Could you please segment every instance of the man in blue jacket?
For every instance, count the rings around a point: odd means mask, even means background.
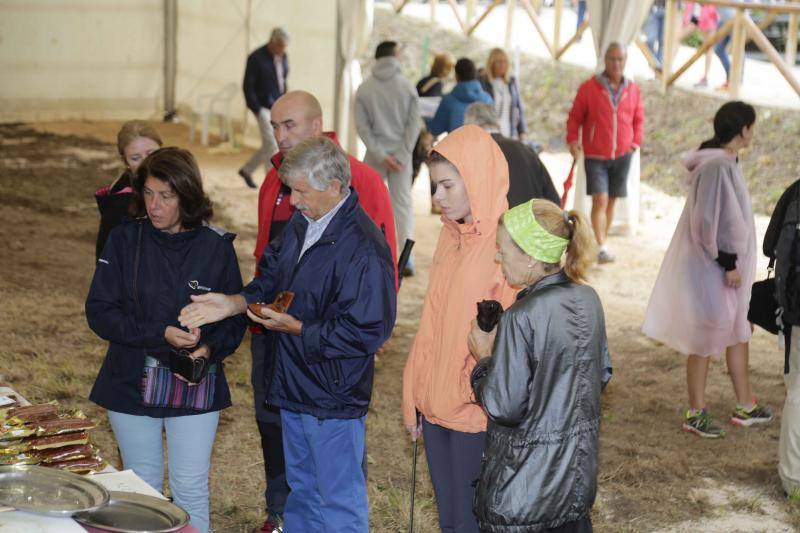
[[[464,121],[464,114],[467,107],[474,102],[480,102],[494,104],[492,97],[483,89],[481,83],[477,79],[476,67],[470,59],[462,58],[457,61],[454,69],[457,83],[451,92],[443,97],[433,118],[426,122],[429,132],[435,136],[445,132],[450,132],[462,126]]]
[[[181,325],[194,328],[245,312],[268,332],[272,355],[271,368],[266,373],[267,403],[281,408],[287,481],[291,489],[284,512],[285,531],[368,531],[368,504],[362,462],[365,443],[365,418],[371,396],[374,368],[374,354],[390,336],[397,313],[392,255],[381,232],[358,204],[357,192],[350,188],[350,169],[347,155],[327,137],[316,137],[299,143],[284,159],[278,175],[292,189],[291,202],[297,209],[279,238],[272,241],[259,262],[260,275],[238,295],[209,294],[198,297],[180,312]],[[295,294],[286,314],[261,306],[262,319],[247,309],[248,304],[270,302],[283,290]]]
[[[269,170],[270,159],[278,150],[270,122],[270,110],[275,101],[287,91],[286,80],[289,70],[286,50],[290,36],[281,28],[277,27],[272,30],[270,41],[250,54],[247,61],[243,85],[244,94],[247,106],[256,117],[262,141],[262,145],[241,168],[238,173],[249,187],[258,188],[252,178],[252,173],[262,164]]]

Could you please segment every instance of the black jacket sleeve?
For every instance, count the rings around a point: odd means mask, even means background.
[[[235,351],[241,342],[246,328],[245,314],[240,314],[201,328],[201,343],[208,344],[211,354],[211,360],[220,361]],[[223,268],[221,273],[220,288],[223,294],[238,294],[242,288],[242,279],[234,249],[231,241],[226,241],[226,248]]]
[[[85,306],[85,310],[89,326],[98,336],[110,342],[157,351],[165,351],[169,349],[164,336],[166,328],[169,324],[158,321],[149,320],[145,317],[139,320],[130,304],[126,302],[125,288],[129,282],[124,275],[123,262],[131,257],[137,242],[128,243],[122,231],[115,230],[111,233],[102,257],[98,259],[95,272]],[[125,253],[125,246],[131,246],[130,254]]]
[[[257,94],[256,86],[259,66],[255,52],[248,57],[243,84],[243,91],[247,106],[254,114],[258,114],[262,106]]]
[[[797,198],[800,186],[800,180],[793,183],[781,196],[771,216],[768,227],[766,231],[763,243],[763,251],[764,255],[770,258],[775,258],[775,252],[783,224],[786,217],[786,212],[792,201]]]
[[[527,413],[530,394],[530,389],[537,364],[528,356],[531,352],[530,331],[517,321],[527,322],[526,316],[504,313],[500,320],[491,358],[485,364],[482,360],[473,371],[472,378],[473,388],[476,398],[483,406],[489,418],[496,423],[507,426],[516,426],[520,424]],[[485,371],[481,368],[486,364]],[[481,372],[486,374],[480,377]]]

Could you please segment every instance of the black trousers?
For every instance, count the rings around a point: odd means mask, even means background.
[[[265,496],[267,513],[278,515],[282,518],[287,498],[290,490],[286,479],[280,411],[277,407],[265,406],[265,384],[264,367],[266,355],[265,335],[253,334],[251,340],[252,364],[251,382],[254,390],[254,399],[257,423],[261,439],[261,445],[264,462],[266,485]]]

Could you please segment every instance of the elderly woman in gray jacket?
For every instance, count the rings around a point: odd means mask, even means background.
[[[592,531],[590,515],[596,492],[600,395],[611,374],[603,311],[600,300],[592,288],[582,283],[594,256],[594,245],[586,219],[575,211],[565,212],[547,200],[531,200],[504,213],[497,238],[498,257],[504,275],[512,286],[524,287],[514,304],[506,310],[494,330],[486,334],[474,322],[469,341],[471,351],[479,361],[471,377],[476,400],[483,405],[489,420],[484,462],[476,490],[475,510],[482,532],[556,531],[560,533]]]

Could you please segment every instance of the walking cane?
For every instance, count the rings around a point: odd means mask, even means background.
[[[413,533],[414,510],[415,490],[417,454],[419,435],[417,438],[413,441],[412,452],[413,455],[412,460],[411,494],[410,497],[410,515],[408,532]],[[417,410],[415,419],[416,427],[419,427],[419,413]]]
[[[561,200],[561,208],[564,209],[566,205],[569,190],[572,188],[574,179],[574,171],[576,164],[577,159],[573,158],[570,170],[567,178],[564,184],[564,189]]]

